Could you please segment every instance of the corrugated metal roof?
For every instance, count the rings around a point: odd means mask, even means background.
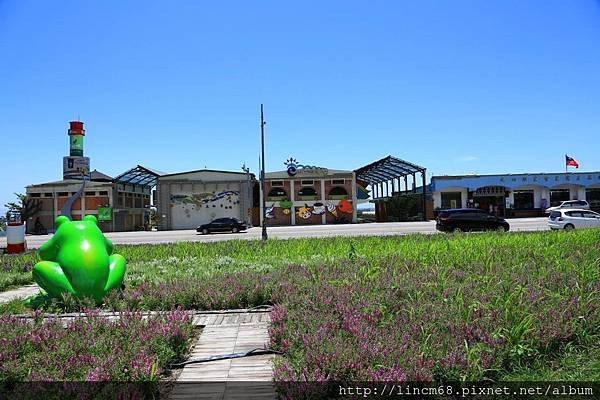
[[[357,178],[369,184],[375,184],[389,181],[393,179],[417,173],[424,173],[426,168],[417,165],[392,156],[391,155],[355,170]]]

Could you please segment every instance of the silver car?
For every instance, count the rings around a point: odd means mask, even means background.
[[[545,211],[546,213],[550,213],[555,210],[572,209],[589,210],[590,206],[588,202],[584,200],[572,200],[568,201],[564,201],[557,206],[551,207],[546,209]]]
[[[563,209],[559,210],[555,210],[551,212],[548,221],[549,228],[553,230],[570,230],[584,228],[600,228],[600,214],[589,210],[579,209]]]

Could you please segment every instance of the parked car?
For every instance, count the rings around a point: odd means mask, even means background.
[[[451,209],[439,211],[436,222],[436,229],[440,231],[449,232],[483,231],[488,230],[508,231],[510,227],[509,223],[502,218],[490,214],[481,209],[467,208],[465,209]]]
[[[548,221],[548,225],[551,229],[556,230],[562,229],[566,230],[570,230],[583,228],[600,227],[600,214],[589,210],[583,209],[570,210],[566,209],[551,211]]]
[[[561,202],[558,206],[550,207],[546,209],[546,213],[550,213],[553,211],[561,209],[584,209],[589,210],[590,206],[588,202],[584,200],[571,200],[569,201],[565,201]]]
[[[225,218],[218,218],[206,224],[201,225],[195,230],[199,233],[207,234],[213,232],[224,232],[229,231],[235,233],[246,230],[248,225],[235,218],[231,218],[227,217]]]

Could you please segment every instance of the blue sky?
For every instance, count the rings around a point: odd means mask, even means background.
[[[600,121],[600,2],[596,1],[311,1],[296,2],[268,1],[190,1],[160,2],[136,1],[62,1],[0,0],[0,132],[3,144],[0,207],[28,184],[61,179],[63,155],[68,154],[67,121],[80,117],[87,129],[85,152],[96,169],[113,176],[139,163],[168,173],[203,168],[238,170],[244,161],[257,171],[259,143],[259,104],[266,104],[267,170],[283,169],[283,161],[292,155],[302,163],[350,170],[389,154],[426,166],[432,174],[563,171],[565,152],[579,160],[583,170],[600,170],[598,144]]]

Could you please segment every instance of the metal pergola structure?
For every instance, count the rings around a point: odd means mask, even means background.
[[[383,199],[390,196],[390,184],[391,182],[392,194],[401,192],[401,181],[404,180],[404,193],[408,193],[408,177],[412,176],[413,187],[411,192],[416,193],[416,188],[417,174],[421,174],[422,186],[422,201],[423,219],[426,219],[426,168],[389,155],[386,157],[364,166],[354,171],[356,175],[356,179],[364,181],[371,186],[372,192],[372,196],[374,200]]]
[[[139,165],[121,174],[114,178],[114,182],[126,184],[131,184],[144,186],[152,188],[156,186],[158,178],[159,177],[164,174],[158,171]]]

